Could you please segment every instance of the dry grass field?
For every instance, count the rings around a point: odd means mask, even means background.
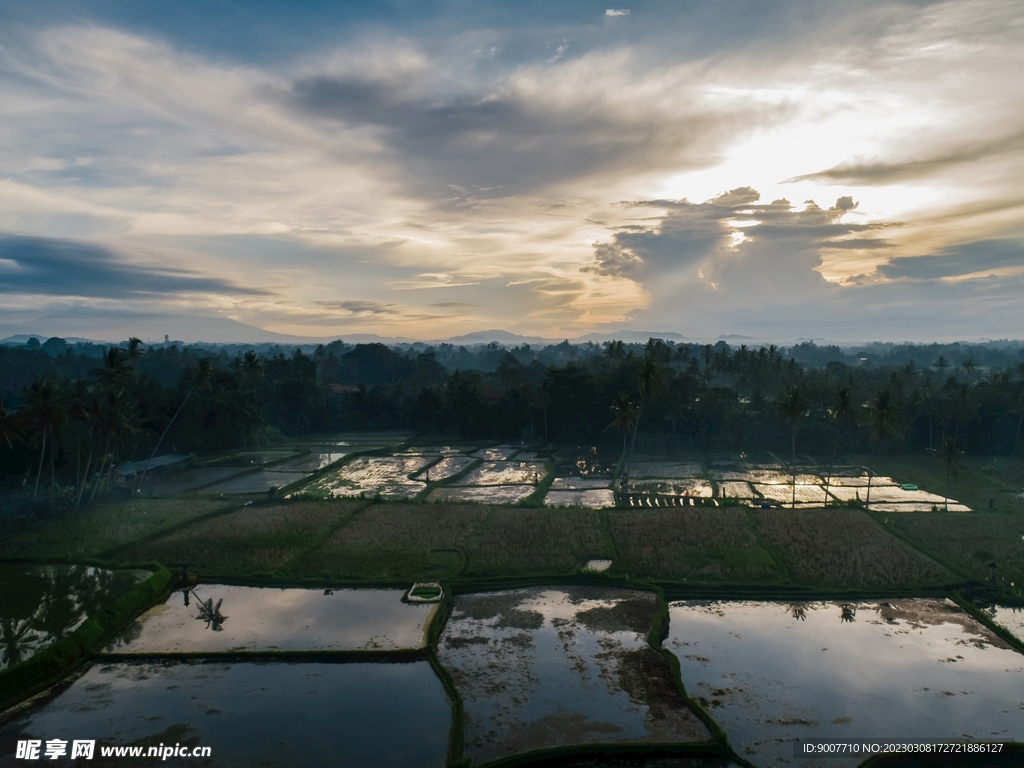
[[[661,510],[638,510],[608,512],[609,527],[617,556],[613,564],[614,571],[634,576],[673,580],[698,580],[720,581],[759,580],[773,581],[781,579],[781,573],[768,552],[758,545],[755,534],[747,527],[748,519],[746,510],[695,507]]]
[[[958,580],[955,575],[897,538],[888,534],[865,513],[859,510],[789,509],[755,511],[758,525],[764,539],[784,564],[793,582],[813,586],[903,586],[950,583]]]
[[[232,513],[212,518],[162,536],[122,548],[115,555],[121,562],[141,562],[152,559],[171,565],[186,564],[199,574],[242,575],[277,570],[301,553],[318,543],[327,532],[359,506],[359,502],[330,501],[326,502],[295,502],[241,508]]]
[[[194,498],[140,498],[98,505],[69,513],[41,528],[22,531],[15,530],[0,538],[0,557],[67,558],[81,558],[94,556],[137,539],[200,516],[236,505],[237,501]]]

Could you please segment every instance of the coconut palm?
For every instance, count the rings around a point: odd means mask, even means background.
[[[637,416],[637,408],[630,398],[624,394],[620,394],[616,400],[610,407],[613,418],[605,429],[616,429],[621,432],[623,438],[622,453],[622,461],[626,455],[627,439],[635,427]]]
[[[848,386],[843,386],[838,389],[833,399],[832,406],[829,410],[829,414],[836,426],[836,435],[832,459],[826,484],[826,493],[830,487],[831,475],[836,461],[839,442],[844,425],[851,420],[855,412],[853,399],[852,388]]]
[[[794,384],[776,399],[775,406],[786,424],[790,427],[791,435],[792,458],[794,463],[796,458],[795,443],[795,436],[799,426],[811,406],[803,390],[798,384]]]
[[[214,605],[213,598],[203,601],[193,590],[192,594],[196,597],[199,613],[195,618],[206,622],[206,628],[215,631],[222,631],[222,625],[228,617],[223,615],[220,610],[223,600],[219,600]]]
[[[66,402],[58,385],[54,381],[36,379],[26,391],[22,407],[27,420],[40,436],[40,452],[33,497],[37,496],[40,477],[47,449],[47,441],[50,437],[51,491],[53,482],[54,452],[52,446],[53,439],[66,423],[68,416]]]
[[[23,659],[31,644],[37,640],[38,636],[34,633],[30,621],[13,619],[8,617],[2,617],[0,621],[0,665],[9,667],[19,663]]]
[[[661,368],[652,357],[648,356],[642,360],[637,375],[637,384],[640,396],[636,417],[633,427],[633,432],[625,475],[627,482],[635,448],[639,425],[645,403],[654,396],[661,386],[663,373]]]
[[[945,472],[946,479],[945,486],[945,509],[948,511],[950,480],[951,475],[955,476],[962,465],[960,460],[962,455],[958,442],[955,437],[945,437],[939,457],[941,465]]]
[[[902,434],[902,423],[900,409],[889,388],[883,388],[877,392],[875,396],[868,405],[869,421],[873,437],[878,441],[884,443],[892,439],[897,438]]]

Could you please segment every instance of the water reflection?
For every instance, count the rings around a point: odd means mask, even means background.
[[[114,571],[87,566],[69,565],[30,566],[26,565],[0,565],[0,659],[0,669],[20,663],[54,642],[69,635],[103,604],[129,590],[150,574],[145,571]]]
[[[658,613],[654,593],[590,587],[541,588],[458,596],[437,649],[442,663],[451,671],[465,703],[465,754],[478,763],[555,746],[609,742],[656,742],[701,741],[710,735],[687,707],[673,680],[671,666],[645,643],[645,635]]]
[[[403,664],[126,662],[95,665],[55,696],[32,707],[0,726],[0,755],[14,757],[17,739],[96,739],[99,744],[173,744],[210,746],[213,759],[193,763],[239,766],[363,766],[442,767],[445,761],[452,710],[443,687],[427,661]],[[141,760],[120,761],[134,765],[170,765],[175,761]]]
[[[402,603],[403,590],[369,589],[287,589],[246,587],[223,585],[202,585],[176,595],[142,615],[125,633],[107,648],[107,652],[168,654],[240,651],[389,650],[423,647],[427,623],[437,609],[437,604],[421,605]],[[224,613],[230,605],[230,617]]]
[[[1024,739],[1024,657],[954,604],[941,600],[903,599],[874,602],[773,603],[769,602],[683,602],[671,604],[669,637],[664,644],[680,658],[682,679],[691,695],[703,701],[739,753],[761,767],[791,764],[793,738],[906,738],[1005,741]],[[829,766],[855,766],[858,761],[830,757]]]

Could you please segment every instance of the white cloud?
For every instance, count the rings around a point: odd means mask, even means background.
[[[622,17],[627,16],[631,13],[629,9],[608,9],[604,12],[606,17]]]

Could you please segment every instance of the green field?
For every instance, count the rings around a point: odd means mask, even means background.
[[[616,555],[612,572],[671,581],[780,581],[784,576],[772,557],[758,542],[745,510],[696,507],[659,510],[625,510],[608,512],[608,523]]]
[[[855,509],[826,510],[822,509],[772,509],[755,511],[758,527],[764,539],[782,561],[794,583],[809,586],[857,587],[882,586],[904,586],[951,583],[959,580],[953,573],[885,531],[865,512]]]
[[[183,499],[172,498],[160,499],[140,498],[98,505],[69,513],[61,517],[23,531],[15,530],[0,538],[0,557],[49,558],[84,558],[93,557],[127,543],[204,515],[236,506],[238,501],[193,498]]]
[[[967,578],[987,581],[990,571],[988,566],[991,561],[997,563],[996,576],[1000,586],[1024,587],[1024,513],[952,513],[938,512],[904,515],[875,515],[883,524],[891,527],[922,548],[959,571]]]
[[[111,556],[121,563],[134,563],[156,560],[167,565],[187,565],[200,574],[242,576],[278,571],[290,561],[315,545],[335,526],[346,519],[359,506],[359,502],[291,502],[241,508],[233,512],[204,520],[164,535],[125,546]]]
[[[975,511],[988,511],[990,499],[996,511],[1024,511],[1024,499],[1020,495],[1024,487],[1024,457],[961,457],[961,467],[951,475],[947,486],[945,470],[935,458],[919,455],[892,456],[882,455],[850,456],[853,463],[869,466],[877,474],[891,477],[900,483],[913,483],[923,489],[939,495],[948,496],[968,505]]]

